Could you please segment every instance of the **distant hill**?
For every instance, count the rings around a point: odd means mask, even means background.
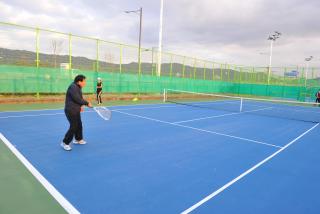
[[[36,53],[31,51],[21,50],[14,50],[10,49],[0,48],[0,64],[12,65],[27,66],[36,66]],[[61,63],[69,63],[69,55],[57,55],[51,54],[39,53],[39,66],[44,67],[59,68]],[[96,60],[84,57],[72,56],[72,65],[73,69],[86,70],[96,70]],[[239,72],[232,69],[216,68],[215,67],[214,72],[215,73],[214,78],[220,77],[221,72],[224,79],[229,79],[234,80],[235,77],[238,78]],[[116,63],[110,63],[103,61],[99,61],[99,71],[104,72],[119,72],[120,65]],[[138,62],[132,62],[127,64],[122,64],[122,71],[126,73],[138,73]],[[152,72],[156,73],[156,64],[142,62],[141,66],[142,74],[151,74]],[[183,69],[183,64],[177,63],[172,63],[172,75],[175,76],[181,77]],[[170,75],[171,63],[162,63],[162,75],[168,76]],[[194,78],[194,67],[186,65],[185,68],[185,77],[190,78]],[[196,79],[204,79],[204,67],[196,67]],[[206,72],[205,79],[212,79],[212,68],[206,68]]]

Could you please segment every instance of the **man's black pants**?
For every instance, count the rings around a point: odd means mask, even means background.
[[[70,126],[63,140],[64,143],[68,145],[69,145],[73,138],[74,136],[77,141],[78,141],[83,139],[83,133],[81,117],[80,112],[74,112],[66,110],[65,109],[65,114],[70,124]]]

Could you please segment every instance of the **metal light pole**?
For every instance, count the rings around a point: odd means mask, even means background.
[[[161,76],[161,65],[162,61],[161,63],[162,57],[162,35],[163,19],[163,0],[161,0],[160,5],[160,15],[159,32],[159,37],[158,54],[158,58],[157,62],[158,60],[157,75],[160,76]]]
[[[311,57],[305,58],[306,64],[305,79],[305,87],[307,87],[307,80],[309,67],[309,63],[313,58],[313,56],[309,56]]]
[[[139,66],[138,71],[140,76],[141,74],[141,46],[142,30],[142,24],[143,10],[141,6],[139,10],[127,11],[124,12],[126,13],[135,13],[140,15],[139,28],[139,39],[138,56],[138,68]]]
[[[281,33],[277,31],[276,30],[274,34],[269,36],[268,39],[269,40],[271,41],[270,48],[269,66],[268,67],[268,86],[270,83],[271,72],[272,60],[273,48],[273,44],[279,37],[280,39]]]

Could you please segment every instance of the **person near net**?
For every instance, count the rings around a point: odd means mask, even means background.
[[[97,82],[96,93],[98,105],[101,105],[102,103],[102,96],[101,98],[102,94],[102,88],[103,88],[102,84],[102,80],[99,76],[97,79]]]
[[[72,143],[82,145],[86,144],[83,138],[83,130],[81,118],[81,113],[84,109],[84,106],[92,107],[91,103],[83,99],[82,93],[82,89],[86,84],[86,77],[83,75],[77,75],[75,78],[73,83],[68,87],[66,95],[65,104],[65,109],[64,109],[66,117],[70,125],[68,130],[65,135],[61,145],[64,150],[68,151],[72,150],[70,144],[75,137],[75,139]]]
[[[319,103],[318,105],[320,106],[319,104],[320,104],[320,88],[315,95],[316,97],[316,103]]]

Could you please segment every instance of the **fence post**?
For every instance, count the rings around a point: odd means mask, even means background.
[[[71,72],[72,69],[72,35],[70,32],[69,37],[69,68]]]
[[[204,74],[204,78],[202,79],[206,80],[206,62],[204,62],[204,72],[203,70]]]
[[[185,75],[185,59],[186,57],[184,55],[183,60],[183,71],[182,69],[183,74],[182,76],[184,79]]]
[[[227,64],[228,70],[228,82],[230,82],[230,71],[231,67],[230,69],[230,64]]]
[[[99,39],[97,39],[96,42],[96,72],[99,72]]]
[[[308,72],[307,68],[304,68],[304,87],[307,88],[307,72]]]
[[[39,28],[36,28],[36,66],[37,70],[36,68],[37,72],[37,89],[36,96],[38,100],[40,97],[39,89],[40,85],[39,80]]]
[[[172,77],[173,61],[173,54],[170,54],[170,75],[169,73],[170,77]]]
[[[212,71],[213,69],[212,74],[212,80],[214,80],[215,79],[214,74],[215,67],[215,63],[213,63]]]
[[[196,78],[196,73],[197,67],[196,69],[197,60],[198,59],[194,58],[194,70],[193,74],[194,72],[193,76],[195,80]]]
[[[298,87],[302,86],[300,85],[301,79],[301,73],[299,69],[299,66],[297,66],[296,69],[298,72],[297,81],[296,82],[296,86],[300,86]]]
[[[120,56],[119,69],[120,75],[122,72],[122,65],[123,51],[123,47],[120,43],[119,48],[120,46]]]
[[[252,71],[251,80],[252,83],[255,83],[254,78],[255,80],[255,69],[256,68],[252,67]]]
[[[286,78],[285,74],[288,70],[288,68],[286,67],[284,67],[283,80],[283,84],[282,85],[284,86],[289,84],[286,84]]]
[[[151,66],[151,75],[154,76],[154,47],[152,47],[151,54],[151,63],[152,61]]]

